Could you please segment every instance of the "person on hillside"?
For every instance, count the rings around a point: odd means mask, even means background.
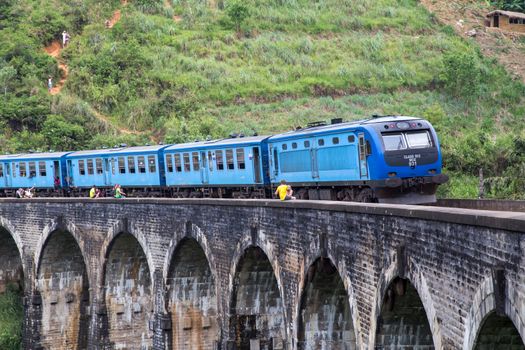
[[[292,200],[297,199],[291,195],[293,195],[293,191],[291,187],[292,186],[287,185],[285,180],[284,179],[280,181],[280,185],[276,188],[275,195],[278,196],[281,201],[290,200]]]
[[[48,89],[48,91],[51,91],[53,87],[53,81],[51,76],[49,76],[48,79],[47,83]]]
[[[109,19],[108,18],[105,22],[105,26],[106,28],[110,28],[110,24],[111,24]]]
[[[65,30],[64,30],[62,34],[62,39],[63,47],[64,49],[69,42],[70,38],[69,32],[68,34]]]
[[[123,191],[120,185],[118,184],[116,184],[114,190],[115,191],[114,198],[125,198],[126,194]]]

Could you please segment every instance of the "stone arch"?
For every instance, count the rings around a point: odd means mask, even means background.
[[[167,295],[164,307],[171,315],[171,335],[169,341],[172,349],[186,348],[193,349],[208,349],[215,348],[220,339],[220,328],[218,322],[218,299],[216,278],[209,261],[206,252],[201,243],[192,237],[185,236],[177,242],[175,250],[170,247],[171,254],[167,255],[171,257],[169,265],[166,269],[165,283]]]
[[[416,263],[410,258],[406,258],[404,254],[400,256],[399,252],[390,257],[392,262],[387,268],[382,270],[376,292],[375,301],[372,312],[369,339],[369,349],[373,349],[377,341],[377,328],[379,317],[383,310],[383,303],[388,292],[395,282],[399,280],[407,286],[412,287],[417,296],[423,307],[432,340],[433,348],[438,349],[443,349],[442,345],[441,326],[438,320],[429,288],[425,278]],[[406,260],[406,266],[402,267],[401,261]],[[394,286],[395,287],[403,288],[403,286]]]
[[[353,296],[353,292],[349,278],[341,275],[339,268],[334,265],[335,260],[330,254],[325,255],[317,255],[305,261],[302,268],[298,303],[295,307],[296,311],[296,337],[298,349],[360,349],[360,342],[356,328],[358,322],[355,310],[355,300]],[[341,267],[346,271],[344,264],[337,264]],[[323,286],[329,286],[324,290],[319,289]]]
[[[103,323],[106,327],[106,333],[102,335],[104,339],[104,346],[118,348],[133,348],[148,349],[152,347],[152,332],[149,327],[149,323],[153,318],[154,299],[152,270],[143,244],[136,235],[126,230],[119,230],[113,231],[103,249],[104,259],[102,264],[101,299],[105,309]]]
[[[25,288],[26,267],[24,262],[23,249],[20,243],[20,237],[13,234],[13,229],[9,223],[0,218],[0,294],[5,292],[8,287],[11,289],[15,288],[19,291]]]
[[[480,284],[475,294],[465,322],[465,333],[463,346],[463,350],[470,350],[475,348],[475,343],[482,331],[486,321],[495,313],[496,307],[496,301],[494,287],[494,280],[492,276],[488,276]],[[522,316],[518,313],[519,308],[517,305],[517,301],[513,300],[512,295],[515,295],[512,284],[507,282],[505,301],[505,314],[512,323],[520,336],[523,343],[525,344],[525,323]]]
[[[40,345],[46,348],[54,348],[83,349],[87,347],[87,341],[89,330],[89,318],[87,310],[90,302],[88,269],[82,249],[77,238],[71,231],[75,231],[75,227],[71,225],[61,225],[56,223],[48,225],[41,238],[37,255],[35,286],[35,297],[38,302],[33,301],[34,313],[39,321],[37,331],[40,336]]]
[[[25,265],[23,257],[24,256],[25,246],[20,236],[17,232],[18,232],[12,224],[11,221],[5,218],[0,216],[0,227],[4,228],[11,236],[14,241],[16,244],[19,253],[21,258],[22,258],[22,262],[24,269],[24,273],[26,272],[27,268]]]
[[[252,228],[252,235],[244,235],[238,243],[233,256],[229,277],[229,296],[226,310],[229,317],[230,342],[242,344],[241,349],[249,347],[249,336],[253,336],[263,349],[269,344],[275,348],[286,347],[287,331],[287,320],[284,295],[278,261],[271,248],[271,244],[264,239],[256,239],[254,228]],[[239,294],[247,291],[246,286],[251,283],[251,288],[258,292],[259,297],[258,302],[252,304],[246,299],[237,300]],[[263,291],[259,282],[266,283],[271,287]],[[275,303],[275,308],[271,310],[267,305],[270,300]],[[247,267],[253,269],[249,272],[243,269]],[[262,263],[255,265],[254,259]],[[244,283],[240,285],[236,281],[240,282],[241,278]],[[249,329],[243,328],[248,325]],[[263,317],[266,323],[263,324]],[[276,324],[280,325],[281,330]]]

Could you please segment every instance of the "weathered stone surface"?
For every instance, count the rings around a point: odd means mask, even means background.
[[[0,200],[0,224],[10,236],[0,233],[0,240],[17,247],[7,260],[0,255],[0,271],[23,269],[26,315],[24,344],[26,349],[72,349],[86,333],[88,349],[229,349],[234,347],[238,336],[232,318],[248,316],[245,321],[261,331],[248,343],[263,349],[297,349],[306,337],[300,338],[300,329],[306,325],[315,341],[327,344],[335,339],[350,344],[345,348],[370,349],[381,345],[379,338],[395,335],[402,343],[426,344],[430,341],[421,328],[409,326],[402,331],[393,322],[388,333],[377,323],[384,310],[384,300],[396,278],[406,279],[417,293],[408,294],[420,299],[431,334],[432,346],[437,349],[473,349],[477,339],[491,339],[491,333],[483,334],[485,321],[494,313],[512,323],[517,333],[507,336],[513,347],[519,333],[523,347],[525,332],[525,214],[428,207],[296,201],[287,203],[259,200],[165,200],[159,199],[91,200],[69,199]],[[52,330],[63,324],[71,325],[83,307],[90,322],[79,322],[76,333]],[[321,257],[335,268],[320,268],[310,275],[309,270]],[[67,314],[63,320],[55,319],[51,310],[60,307]],[[251,246],[263,253],[252,254],[248,264],[242,262]],[[55,289],[50,281],[62,281],[67,291]],[[53,243],[56,232],[63,232],[63,244]],[[498,319],[492,323],[505,331],[509,324]],[[329,281],[333,281],[333,293],[328,293]],[[75,268],[61,269],[62,263]],[[317,303],[317,309],[307,303]]]

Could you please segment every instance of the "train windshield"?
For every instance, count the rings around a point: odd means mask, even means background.
[[[382,134],[382,136],[386,151],[390,151],[403,150],[409,148],[427,148],[432,147],[432,143],[430,135],[427,131],[419,131],[417,132],[395,133]]]
[[[384,134],[382,135],[385,146],[385,150],[390,151],[406,149],[407,147],[405,139],[402,133],[397,133],[393,134]]]
[[[408,133],[406,135],[407,141],[410,148],[427,148],[431,147],[431,142],[429,133],[426,131],[422,131],[424,132]]]

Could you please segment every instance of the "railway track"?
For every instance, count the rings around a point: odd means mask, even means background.
[[[483,210],[500,211],[521,212],[525,212],[525,200],[504,200],[482,199],[439,199],[436,204],[431,204],[431,206],[448,207],[455,208],[472,209]]]

